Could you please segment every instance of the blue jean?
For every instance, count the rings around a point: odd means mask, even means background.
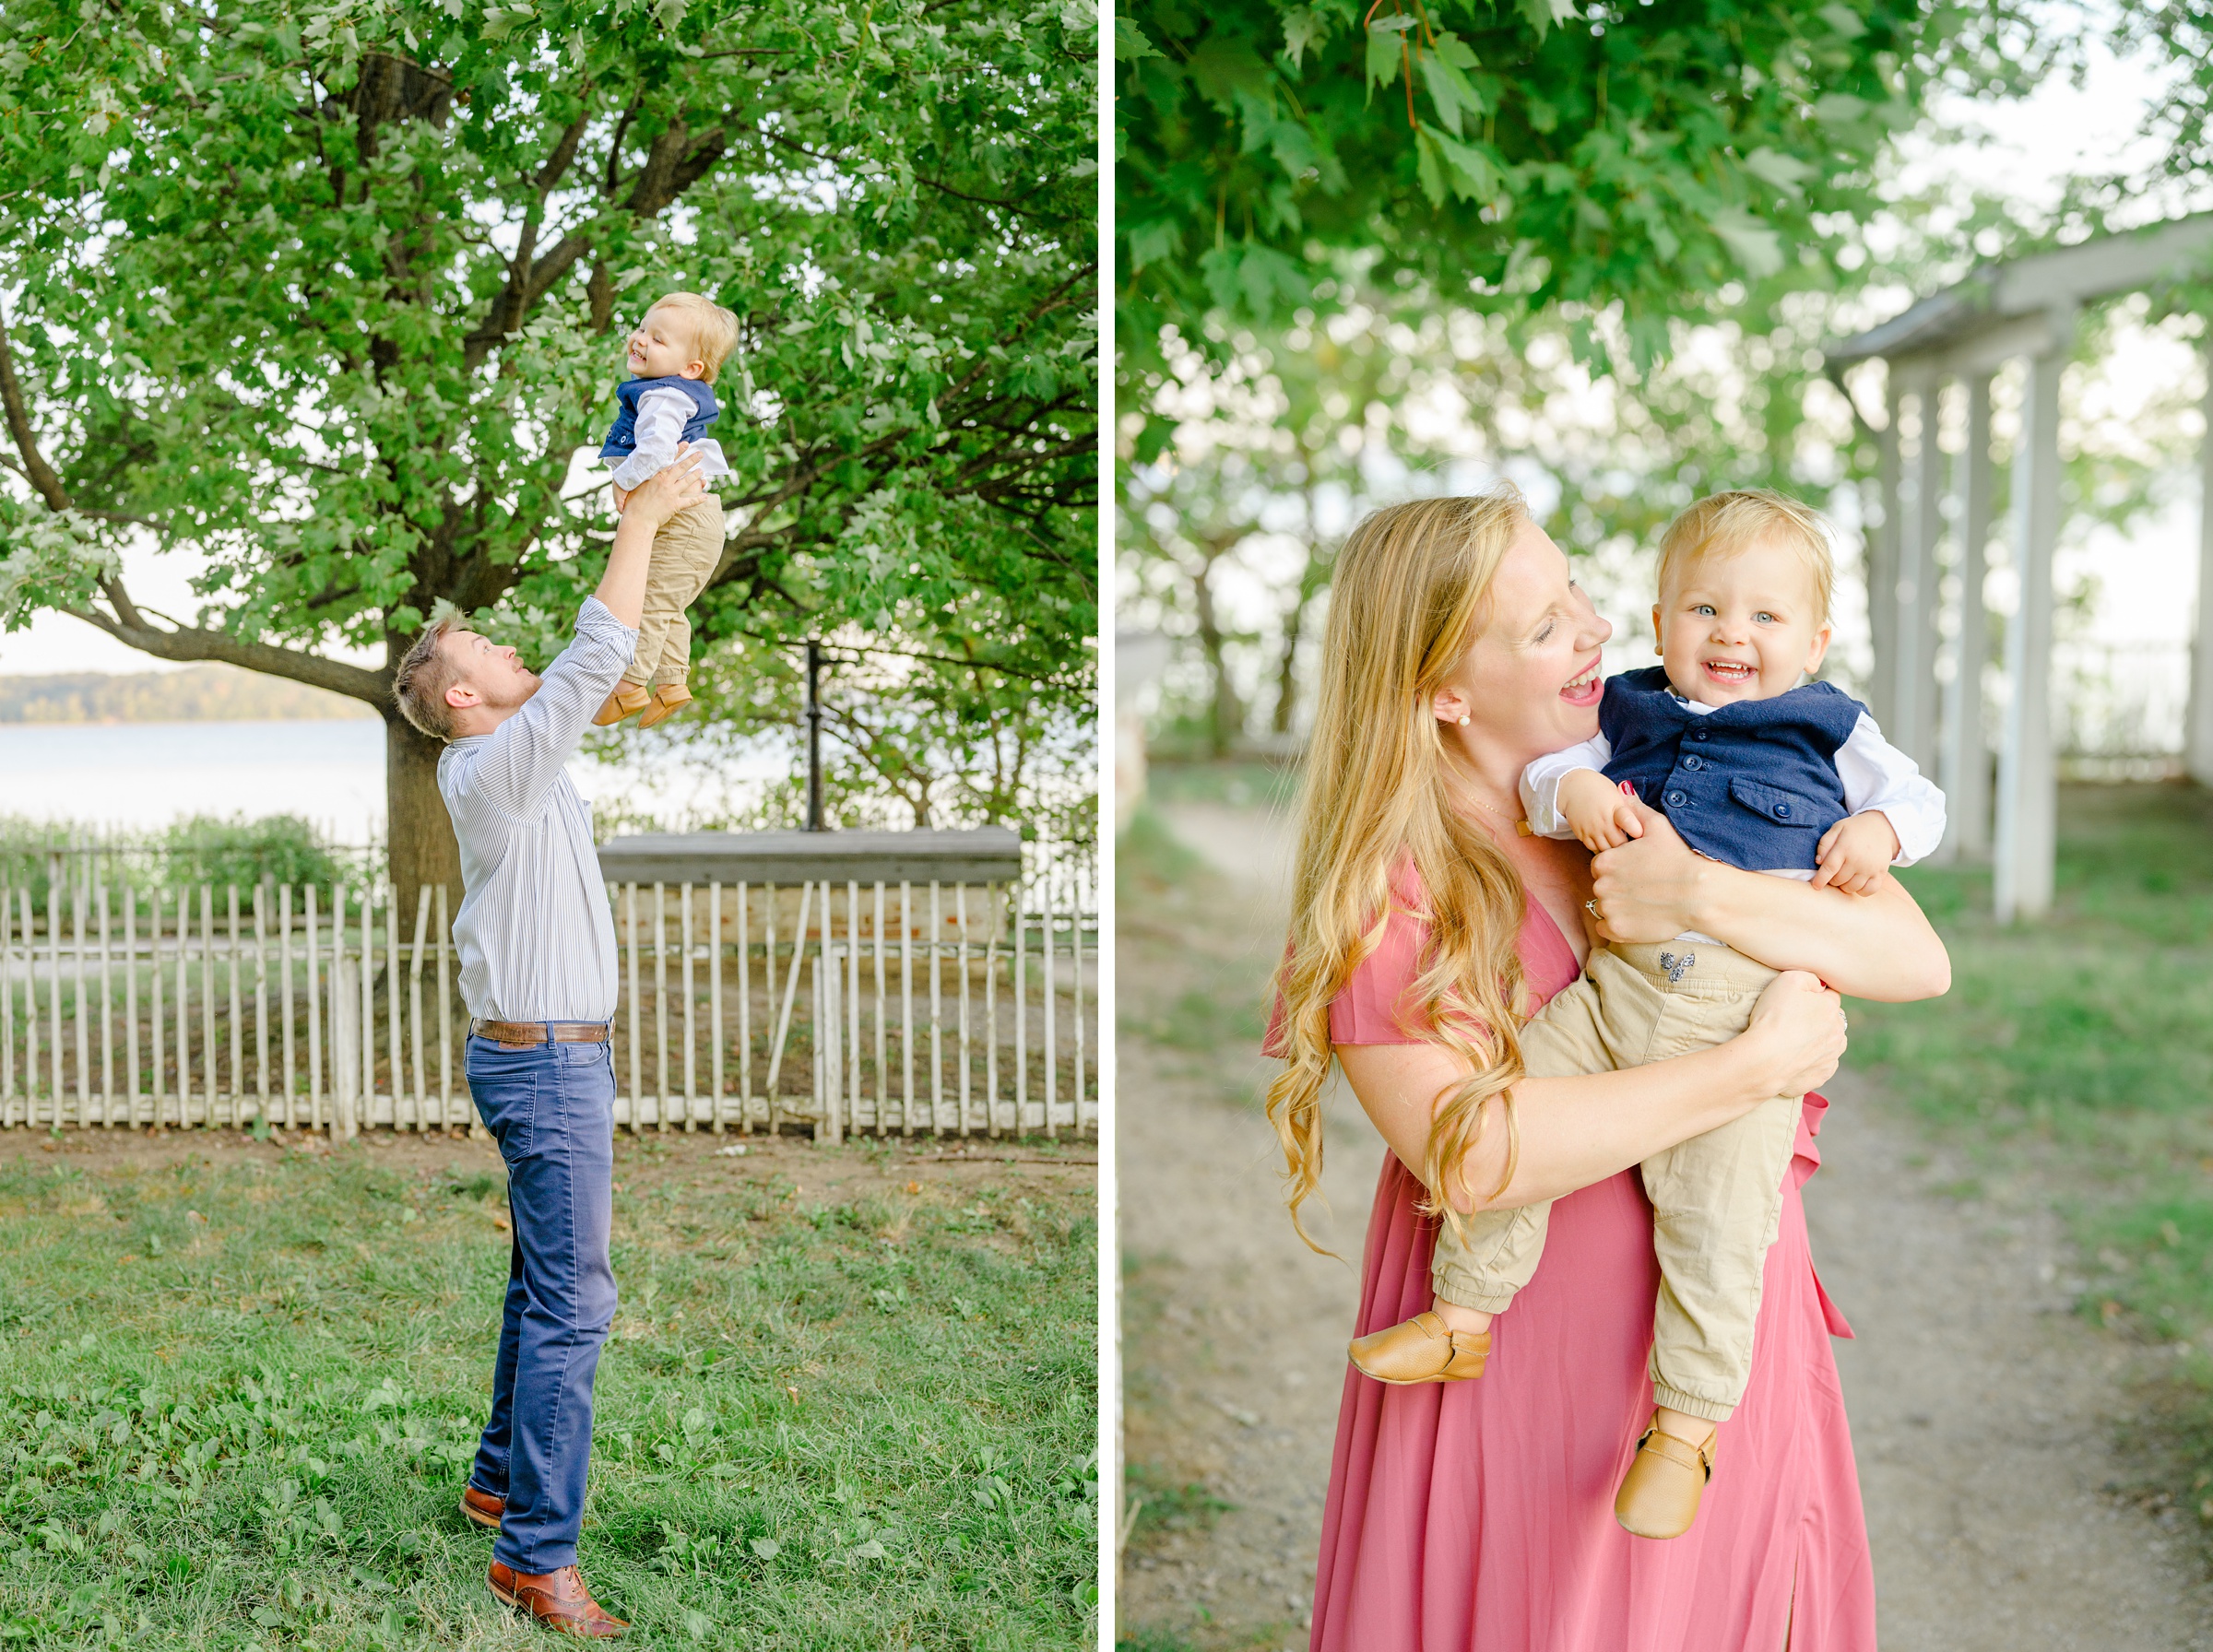
[[[472,1097],[507,1166],[514,1242],[491,1410],[469,1480],[473,1486],[506,1501],[494,1558],[522,1574],[544,1574],[574,1564],[588,1472],[595,1371],[618,1301],[609,1257],[611,1201],[613,1074],[610,1045],[603,1043],[549,1043],[512,1050],[472,1035],[467,1043],[466,1071]]]

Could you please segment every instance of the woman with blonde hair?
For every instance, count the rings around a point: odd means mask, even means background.
[[[1575,844],[1518,833],[1517,778],[1533,759],[1587,740],[1597,727],[1602,646],[1610,633],[1517,493],[1504,486],[1482,496],[1419,501],[1377,513],[1356,526],[1337,560],[1316,720],[1306,760],[1292,929],[1268,1051],[1285,1061],[1268,1102],[1287,1156],[1293,1217],[1317,1186],[1322,1156],[1320,1092],[1333,1060],[1389,1147],[1367,1238],[1358,1335],[1395,1324],[1428,1306],[1435,1223],[1474,1209],[1555,1201],[1544,1261],[1488,1347],[1454,1345],[1454,1358],[1490,1363],[1482,1381],[1391,1387],[1347,1371],[1311,1619],[1313,1652],[1855,1652],[1874,1646],[1873,1587],[1851,1447],[1828,1336],[1849,1333],[1812,1270],[1798,1189],[1819,1160],[1812,1139],[1826,1103],[1809,1094],[1777,1242],[1769,1253],[1751,1383],[1732,1427],[1730,1475],[1711,1487],[1694,1531],[1665,1544],[1628,1536],[1613,1519],[1612,1498],[1651,1405],[1645,1363],[1658,1276],[1639,1162],[1831,1074],[1845,1044],[1838,991],[1893,1001],[1943,991],[1949,962],[1911,897],[1890,879],[1864,897],[1745,872],[1695,856],[1657,813],[1640,839],[1592,859]],[[1741,1035],[1711,1049],[1592,1077],[1528,1079],[1521,1071],[1519,1025],[1578,974],[1592,940],[1662,941],[1694,929],[1784,967]]]

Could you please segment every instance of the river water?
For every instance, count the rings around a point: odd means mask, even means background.
[[[322,721],[211,722],[85,725],[0,725],[0,815],[144,829],[192,815],[299,815],[315,823],[332,842],[361,844],[380,833],[385,813],[385,728],[380,719]],[[569,769],[584,796],[680,816],[717,794],[786,773],[789,755],[766,748],[719,757],[710,770],[693,755],[641,734],[632,758],[620,769],[580,756]]]

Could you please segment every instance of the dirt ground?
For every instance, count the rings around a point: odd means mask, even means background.
[[[1224,876],[1165,888],[1118,915],[1120,1012],[1118,1108],[1127,1463],[1141,1508],[1122,1569],[1121,1634],[1210,1648],[1303,1648],[1322,1501],[1357,1285],[1351,1266],[1308,1253],[1283,1217],[1273,1141],[1258,1104],[1257,1009],[1242,1017],[1282,943],[1284,844],[1281,830],[1257,812],[1187,804],[1164,809],[1174,831]],[[1874,1547],[1881,1643],[1888,1652],[2133,1652],[2213,1646],[2213,1602],[2179,1510],[2154,1518],[2120,1492],[2132,1473],[2112,1442],[2146,1354],[2067,1313],[2071,1256],[2040,1188],[1989,1186],[1970,1204],[1946,1196],[1959,1176],[1870,1086],[1845,1073],[1835,1082],[1823,1169],[1806,1196],[1817,1265],[1859,1336],[1837,1345]],[[1356,1261],[1381,1149],[1347,1094],[1333,1100],[1325,1186],[1332,1211],[1308,1223],[1321,1242]],[[1208,1000],[1226,1005],[1220,1039],[1200,1036]]]

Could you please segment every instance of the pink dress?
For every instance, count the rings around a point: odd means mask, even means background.
[[[1809,1094],[1777,1242],[1768,1256],[1754,1368],[1745,1402],[1720,1432],[1716,1470],[1692,1532],[1664,1543],[1630,1537],[1613,1519],[1612,1498],[1652,1407],[1646,1369],[1657,1280],[1649,1206],[1634,1169],[1557,1200],[1539,1271],[1495,1327],[1486,1375],[1472,1383],[1393,1388],[1347,1371],[1323,1523],[1310,1643],[1313,1652],[1866,1652],[1876,1647],[1872,1569],[1848,1428],[1829,1338],[1852,1334],[1815,1277],[1799,1190],[1819,1163],[1814,1138],[1828,1103]],[[1417,1214],[1418,1181],[1387,1154],[1367,1234],[1357,1335],[1379,1330],[1428,1307],[1433,1221]],[[1399,1019],[1424,938],[1419,920],[1402,914],[1331,1007],[1332,1040],[1350,1044],[1412,1043]],[[1572,950],[1533,899],[1518,938],[1530,990],[1542,1002],[1579,974]]]

